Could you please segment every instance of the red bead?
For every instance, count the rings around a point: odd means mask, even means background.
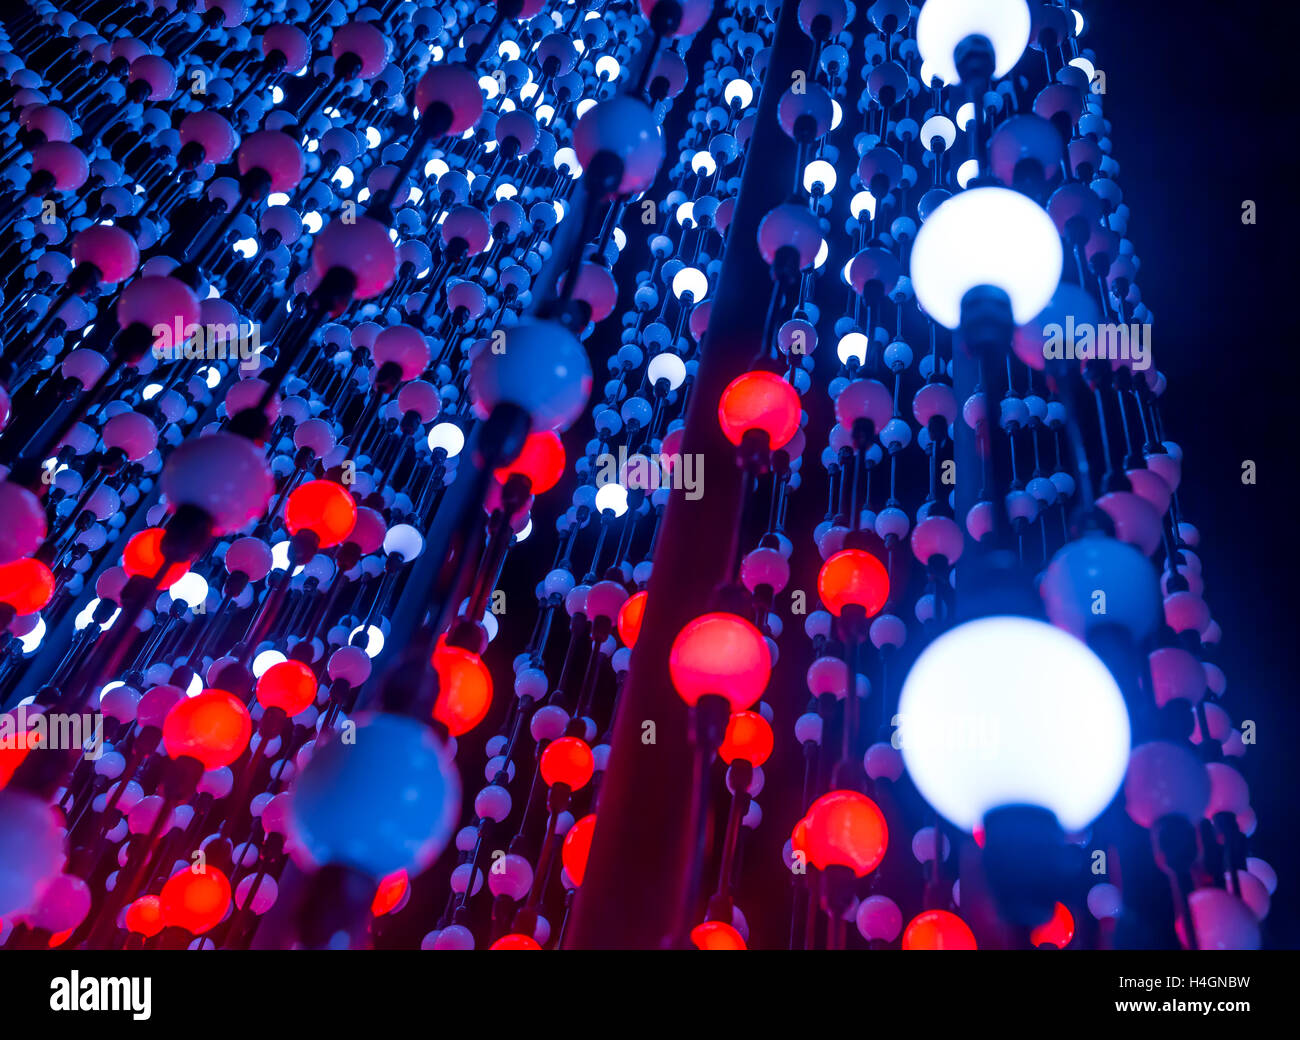
[[[731,443],[739,445],[746,432],[757,429],[767,433],[770,449],[775,451],[785,446],[799,429],[801,410],[799,396],[792,385],[776,374],[764,371],[747,372],[733,380],[723,392],[719,405],[719,421],[724,434]]]

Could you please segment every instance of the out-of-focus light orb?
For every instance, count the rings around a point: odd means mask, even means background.
[[[966,189],[979,173],[978,161],[972,158],[963,161],[958,167],[957,176],[958,183],[961,188]]]
[[[1029,42],[1031,20],[1029,8],[1025,0],[926,0],[917,19],[916,41],[922,57],[934,73],[948,85],[960,82],[955,56],[956,48],[970,35],[982,35],[992,44],[994,52],[994,77],[1006,76],[1019,60]]]
[[[964,132],[968,131],[975,117],[975,110],[973,102],[965,102],[958,107],[955,118],[958,128]]]
[[[1079,831],[1091,824],[1110,802],[1123,780],[1129,756],[1130,728],[1124,698],[1106,666],[1082,641],[1041,621],[1022,617],[996,616],[966,622],[942,635],[921,653],[905,680],[898,705],[900,746],[907,770],[922,796],[945,818],[970,832],[978,827],[989,810],[1008,805],[1031,805],[1051,810],[1066,831]]]
[[[980,187],[961,192],[943,201],[919,229],[911,257],[911,276],[919,303],[930,316],[951,330],[960,326],[962,300],[968,291],[978,286],[992,285],[1007,294],[1016,323],[1027,323],[1048,305],[1060,282],[1063,260],[1061,241],[1054,222],[1036,202],[1021,193],[1000,187]]]
[[[533,528],[532,520],[530,515],[522,529],[515,533],[514,540],[517,544],[526,540],[531,535]]]
[[[809,162],[804,171],[803,182],[805,190],[812,194],[820,193],[828,195],[833,192],[837,182],[837,176],[833,165],[825,160],[819,159]]]
[[[431,450],[443,449],[448,458],[456,458],[464,447],[465,441],[464,433],[458,425],[448,422],[442,422],[434,425],[431,429],[428,436],[428,445]]]
[[[612,511],[615,517],[620,517],[628,511],[628,493],[626,488],[614,481],[603,485],[598,489],[595,498],[595,504],[598,512]]]

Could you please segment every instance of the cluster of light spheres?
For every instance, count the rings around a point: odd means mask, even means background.
[[[579,947],[975,949],[1006,944],[1005,920],[1033,947],[1124,945],[1143,921],[1170,947],[1259,947],[1277,876],[1255,853],[1243,731],[1229,716],[1197,532],[1174,494],[1191,465],[1163,425],[1164,375],[1125,358],[1058,362],[1042,346],[1054,324],[1151,323],[1082,16],[1056,0],[787,0],[530,0],[385,4],[211,0],[206,4],[30,6],[0,28],[0,614],[0,945],[10,948],[368,948],[533,950]],[[1108,848],[1105,877],[1057,876],[1064,842]],[[761,855],[757,830],[789,837],[781,856]],[[103,729],[68,737],[70,722],[98,718]],[[1200,858],[1160,874],[1180,848]]]

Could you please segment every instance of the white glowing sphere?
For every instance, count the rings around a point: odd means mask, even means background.
[[[192,571],[188,571],[168,587],[168,592],[173,600],[181,600],[192,609],[197,608],[206,598],[209,589],[208,584],[202,576]]]
[[[951,330],[960,326],[962,298],[974,287],[988,285],[1002,290],[1008,295],[1016,324],[1025,324],[1045,308],[1059,285],[1063,262],[1061,241],[1053,221],[1039,205],[1025,195],[1000,187],[981,187],[960,192],[941,203],[920,228],[913,248],[910,271],[918,302],[930,316]]]
[[[275,665],[284,662],[288,659],[283,652],[273,649],[268,649],[259,653],[254,657],[251,667],[254,677],[259,678],[268,670]]]
[[[458,456],[465,444],[465,437],[463,431],[456,424],[448,422],[442,422],[434,425],[431,429],[428,436],[428,445],[431,450],[436,450],[440,448],[445,452],[448,458],[454,458]]]
[[[674,275],[672,283],[672,290],[675,296],[680,299],[683,295],[689,292],[693,300],[698,301],[704,299],[708,289],[707,277],[698,268],[684,267]]]
[[[811,194],[820,189],[821,194],[830,194],[835,188],[837,181],[835,170],[832,164],[822,159],[818,159],[811,162],[805,167],[803,181],[804,188]]]
[[[669,386],[669,390],[675,390],[682,385],[686,376],[686,367],[681,357],[669,350],[655,355],[650,360],[647,367],[647,377],[651,386],[657,385],[660,380],[667,379]]]
[[[948,84],[960,83],[955,57],[956,48],[970,35],[981,35],[988,39],[994,50],[994,77],[1005,76],[1019,60],[1029,42],[1031,19],[1027,0],[926,0],[918,16],[916,41],[923,60],[933,74]]]
[[[612,511],[616,517],[621,517],[628,510],[628,493],[626,488],[614,481],[603,485],[598,489],[595,498],[595,504],[598,512]]]
[[[938,637],[916,660],[904,682],[898,706],[898,738],[907,770],[922,796],[944,817],[968,831],[977,828],[990,810],[1009,805],[1031,805],[1051,810],[1066,831],[1078,831],[1090,825],[1108,805],[1124,779],[1130,748],[1130,725],[1123,696],[1106,666],[1082,641],[1043,622],[1023,617],[997,616],[967,622]]]

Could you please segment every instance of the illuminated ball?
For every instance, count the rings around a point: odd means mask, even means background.
[[[727,764],[742,759],[757,767],[762,766],[771,755],[774,745],[774,738],[770,724],[761,714],[749,711],[742,711],[731,714],[719,754]]]
[[[357,507],[351,495],[343,487],[329,480],[314,480],[300,486],[289,494],[285,507],[285,524],[291,535],[303,530],[310,530],[319,538],[319,548],[330,548],[343,542],[352,532],[357,522]]]
[[[832,555],[823,565],[818,576],[818,590],[820,598],[830,612],[838,618],[849,605],[861,606],[868,617],[873,617],[882,609],[889,596],[889,575],[883,563],[871,553],[858,549],[846,549]]]
[[[595,763],[593,754],[586,742],[577,737],[562,737],[551,742],[541,756],[540,769],[543,780],[550,786],[562,783],[575,792],[587,784],[594,773]]]
[[[962,919],[951,912],[940,910],[927,910],[916,916],[908,925],[904,932],[902,946],[903,950],[975,950],[977,946],[974,934]]]
[[[0,566],[0,602],[9,605],[17,616],[33,614],[42,609],[53,596],[55,585],[53,573],[45,563],[35,559],[21,559]]]
[[[531,481],[531,494],[540,494],[551,489],[563,475],[565,467],[565,455],[563,446],[558,435],[550,429],[528,435],[520,454],[514,461],[493,471],[496,478],[503,486],[512,474],[519,474]]]
[[[575,886],[580,886],[585,876],[596,820],[596,814],[589,814],[576,821],[566,834],[561,849],[562,864]]]
[[[762,696],[771,673],[771,655],[763,636],[754,625],[737,615],[726,613],[710,613],[694,619],[683,628],[674,641],[670,655],[670,677],[680,697],[692,707],[705,695],[718,695],[727,699],[733,711],[744,711]]]
[[[743,950],[747,949],[744,939],[736,929],[727,923],[718,921],[708,921],[695,926],[691,932],[691,941],[698,950]]]
[[[183,928],[195,935],[201,935],[220,923],[230,906],[231,887],[225,874],[215,866],[207,865],[198,873],[186,866],[171,877],[163,886],[159,899],[162,921],[167,926]]]
[[[439,689],[433,716],[444,725],[452,736],[459,736],[477,726],[487,714],[491,704],[493,685],[489,671],[479,655],[461,647],[450,645],[440,640],[432,656],[432,664],[438,676]]]
[[[123,554],[123,567],[131,577],[142,576],[151,579],[162,570],[162,575],[156,583],[158,588],[167,588],[181,578],[189,569],[189,561],[174,562],[164,568],[165,561],[161,547],[164,532],[160,526],[141,530],[129,540]]]
[[[413,719],[387,714],[360,715],[353,718],[356,727],[347,738],[340,732],[320,741],[299,776],[290,802],[290,829],[295,850],[312,865],[337,864],[355,868],[377,880],[400,869],[419,874],[441,851],[451,836],[460,804],[460,782],[451,758],[428,726]]]
[[[746,372],[733,380],[723,392],[719,403],[718,416],[723,433],[732,444],[739,445],[744,435],[751,430],[760,430],[767,434],[770,449],[776,451],[788,444],[798,431],[801,413],[799,395],[792,385],[774,373],[763,371]]]
[[[295,660],[286,660],[273,665],[264,672],[257,682],[256,691],[257,700],[265,708],[278,707],[291,717],[298,714],[315,702],[318,685],[314,672],[303,662]]]
[[[195,696],[179,700],[167,714],[163,724],[163,736],[168,753],[172,758],[187,757],[199,760],[206,770],[217,769],[234,762],[247,747],[252,731],[252,723],[247,709],[241,701],[225,690],[208,689]]]
[[[859,878],[873,871],[883,858],[888,844],[888,831],[884,815],[872,800],[855,791],[841,790],[831,792],[817,799],[795,827],[792,836],[792,848],[820,870],[835,866],[848,867]]]

